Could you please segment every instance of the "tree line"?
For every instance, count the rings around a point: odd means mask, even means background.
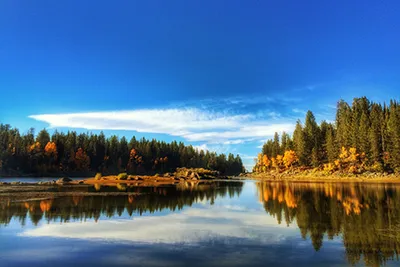
[[[263,145],[262,150],[257,159],[253,171],[261,172],[273,169],[281,170],[295,166],[305,168],[317,168],[330,173],[338,171],[344,171],[352,173],[361,173],[366,171],[381,172],[400,172],[400,103],[392,99],[388,105],[369,101],[366,97],[354,99],[352,105],[342,100],[338,101],[335,122],[322,121],[319,125],[316,121],[314,114],[309,110],[306,114],[304,124],[298,119],[292,137],[283,131],[281,137],[276,132],[273,139],[269,140]]]
[[[107,138],[102,132],[98,134],[88,133],[78,133],[74,131],[63,132],[55,131],[51,136],[47,130],[43,129],[36,136],[33,127],[26,133],[21,134],[19,130],[8,125],[0,124],[0,175],[20,175],[24,174],[33,175],[69,174],[84,175],[90,175],[95,172],[101,172],[105,174],[113,174],[123,172],[134,174],[150,174],[174,171],[177,167],[200,168],[205,168],[218,171],[226,175],[235,175],[245,171],[239,155],[232,155],[218,154],[214,152],[199,150],[190,145],[175,141],[168,143],[162,141],[142,139],[138,140],[133,136],[129,141],[124,137],[119,138],[114,135]]]

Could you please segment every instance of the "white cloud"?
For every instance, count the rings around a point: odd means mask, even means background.
[[[92,112],[82,113],[51,114],[31,115],[30,118],[48,123],[53,128],[59,127],[76,128],[80,128],[92,130],[132,130],[137,132],[166,134],[181,137],[189,141],[201,141],[209,143],[240,144],[251,140],[263,138],[271,136],[276,132],[284,131],[289,132],[293,131],[294,127],[294,123],[279,123],[259,120],[254,116],[250,114],[236,114],[232,115],[219,112],[214,112],[192,108],[187,108],[183,109],[145,109],[126,111]]]
[[[203,150],[204,151],[210,151],[210,148],[206,145],[208,144],[200,144],[202,145],[193,146],[194,148],[195,149],[199,151]]]

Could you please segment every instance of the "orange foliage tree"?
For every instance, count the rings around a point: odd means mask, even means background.
[[[55,143],[53,142],[48,142],[45,147],[44,152],[45,150],[45,155],[49,157],[52,157],[56,159],[57,157],[57,147]]]
[[[33,143],[32,145],[28,146],[28,152],[35,154],[35,153],[39,153],[40,151],[40,143],[38,142]]]
[[[134,148],[132,148],[130,152],[130,155],[127,168],[130,172],[134,172],[133,173],[137,171],[138,167],[140,167],[143,162],[142,156],[139,156]]]

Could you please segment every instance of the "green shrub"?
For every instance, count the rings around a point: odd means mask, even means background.
[[[102,174],[100,173],[96,173],[95,178],[95,180],[100,180],[102,178]]]
[[[117,180],[127,180],[128,178],[128,177],[127,173],[121,173],[117,176]]]

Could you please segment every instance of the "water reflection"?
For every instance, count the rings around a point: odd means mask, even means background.
[[[143,187],[129,186],[125,184],[119,184],[117,187],[113,186],[102,186],[96,185],[92,187],[81,187],[74,189],[77,192],[69,192],[73,195],[60,197],[54,197],[43,199],[34,199],[27,201],[14,201],[16,196],[10,195],[0,197],[0,224],[7,226],[14,217],[23,225],[26,223],[27,217],[36,226],[42,219],[48,222],[55,221],[67,222],[73,220],[79,220],[94,219],[96,222],[102,215],[107,217],[120,216],[125,212],[130,216],[134,213],[141,214],[145,212],[151,213],[167,209],[171,211],[180,210],[186,206],[191,206],[195,203],[205,201],[214,202],[216,198],[228,196],[230,197],[239,196],[243,186],[243,182],[237,181],[228,182],[221,181],[210,183],[183,183],[177,186],[149,187]],[[60,187],[55,194],[61,191],[65,191],[72,190],[65,187]],[[86,195],[92,192],[104,193],[102,194],[96,194]]]
[[[337,236],[341,236],[344,244],[348,261],[352,264],[358,263],[362,258],[366,265],[373,266],[379,266],[391,259],[397,259],[400,246],[400,196],[400,186],[382,184],[372,185],[327,183],[274,183],[258,182],[257,187],[259,199],[263,204],[266,212],[275,217],[280,224],[283,220],[289,225],[296,222],[303,238],[310,237],[314,248],[317,252],[322,247],[324,235],[330,240]]]
[[[65,252],[70,245],[82,244],[80,249],[92,250],[90,254],[79,256],[99,265],[104,260],[96,259],[110,249],[109,253],[115,266],[114,254],[123,250],[121,257],[139,257],[146,261],[158,259],[160,266],[164,266],[166,261],[174,260],[172,267],[184,260],[194,266],[213,266],[212,261],[221,256],[232,257],[226,266],[258,266],[266,265],[305,266],[342,266],[347,263],[354,265],[380,266],[387,264],[396,266],[400,242],[400,205],[400,187],[393,185],[340,184],[336,183],[296,183],[220,181],[205,183],[186,183],[156,187],[139,187],[122,184],[117,187],[113,186],[51,187],[46,192],[37,191],[38,196],[45,192],[47,197],[38,197],[24,201],[25,191],[12,195],[0,194],[0,228],[0,232],[6,234],[0,243],[0,258],[9,260],[12,266],[18,266],[19,257],[11,257],[11,253],[21,248],[34,249],[39,244],[52,249],[58,245],[62,255],[70,255]],[[141,247],[141,252],[132,252],[131,247]],[[10,246],[10,240],[21,242]],[[186,247],[184,258],[180,249]],[[105,248],[103,252],[98,252],[99,247]],[[218,262],[214,262],[214,266],[220,266]],[[119,249],[112,249],[117,244]],[[165,255],[168,259],[158,256]]]

